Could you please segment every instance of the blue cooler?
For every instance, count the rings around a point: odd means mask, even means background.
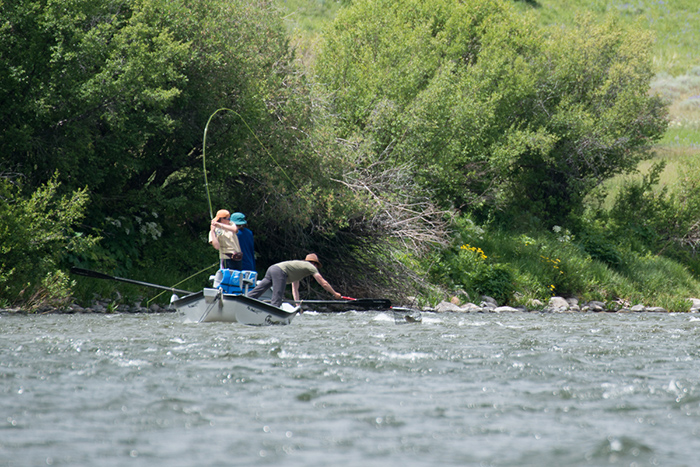
[[[243,271],[227,269],[220,269],[214,277],[214,287],[222,289],[224,293],[231,294],[243,294],[245,295],[256,286],[257,272],[253,271]]]

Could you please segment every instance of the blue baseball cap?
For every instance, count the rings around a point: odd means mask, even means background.
[[[238,225],[243,225],[247,224],[244,213],[236,212],[230,215],[230,222],[235,224]]]

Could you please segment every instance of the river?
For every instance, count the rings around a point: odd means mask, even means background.
[[[228,466],[273,465],[296,466],[610,466],[696,466],[700,455],[700,318],[693,314],[639,313],[575,313],[423,314],[422,322],[397,324],[391,315],[379,312],[305,313],[283,327],[250,327],[230,323],[187,324],[177,313],[41,315],[0,314],[0,466]]]

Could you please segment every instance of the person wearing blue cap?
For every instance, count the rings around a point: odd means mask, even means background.
[[[253,232],[248,227],[246,217],[243,213],[236,212],[232,214],[231,213],[230,222],[238,227],[237,236],[243,256],[241,263],[241,269],[244,270],[255,271],[254,240]]]

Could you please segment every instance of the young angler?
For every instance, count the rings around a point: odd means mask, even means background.
[[[220,264],[220,268],[225,269],[233,269],[240,270],[242,266],[241,258],[243,257],[237,235],[238,227],[230,222],[230,213],[226,210],[219,210],[214,218],[211,222],[208,241],[215,249],[219,251]]]

